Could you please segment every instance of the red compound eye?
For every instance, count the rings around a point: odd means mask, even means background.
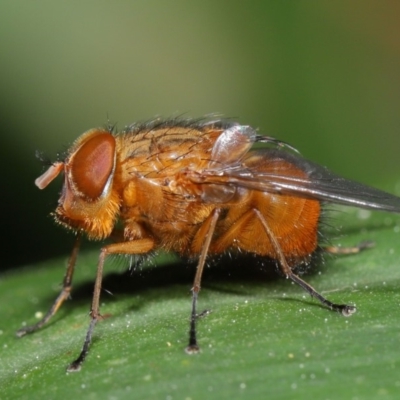
[[[114,167],[115,149],[115,139],[110,133],[104,132],[96,132],[85,141],[74,155],[70,162],[70,167],[72,179],[77,188],[81,192],[87,197],[94,200],[101,196]]]

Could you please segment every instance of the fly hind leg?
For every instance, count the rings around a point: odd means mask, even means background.
[[[354,246],[344,246],[346,247],[338,246],[327,246],[323,247],[323,250],[328,253],[333,254],[345,255],[350,254],[356,254],[366,249],[368,249],[374,247],[375,243],[376,242],[366,240],[361,242]]]
[[[310,285],[295,274],[292,269],[288,264],[285,256],[277,238],[269,226],[263,215],[257,209],[253,209],[254,213],[255,213],[262,224],[264,228],[267,235],[271,242],[276,254],[276,257],[279,262],[280,267],[285,276],[300,286],[312,296],[319,300],[323,304],[329,308],[334,311],[340,312],[343,316],[350,316],[356,311],[356,307],[354,306],[342,304],[337,304],[333,303],[324,297],[319,293]]]

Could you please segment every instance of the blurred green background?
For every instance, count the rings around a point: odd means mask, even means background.
[[[104,125],[108,119],[122,129],[127,124],[159,115],[168,116],[182,113],[195,117],[217,112],[258,128],[260,132],[277,137],[297,147],[304,156],[329,167],[342,175],[400,194],[400,173],[398,155],[400,147],[400,2],[360,0],[312,1],[164,1],[160,0],[132,1],[7,1],[0,2],[1,100],[1,150],[2,269],[69,252],[73,237],[54,224],[48,214],[55,206],[61,181],[42,192],[36,189],[32,181],[44,170],[35,157],[35,149],[43,150],[52,160],[86,129]]]

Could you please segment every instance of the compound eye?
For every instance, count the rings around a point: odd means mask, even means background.
[[[71,157],[70,162],[70,166],[71,176],[76,188],[88,198],[95,200],[101,196],[112,173],[114,168],[115,150],[115,139],[110,133],[102,132],[93,135],[86,140]]]

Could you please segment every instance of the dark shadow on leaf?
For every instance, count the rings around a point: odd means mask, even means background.
[[[191,300],[191,289],[196,270],[196,260],[177,260],[169,263],[162,263],[131,270],[127,269],[123,271],[107,273],[103,276],[100,304],[104,301],[111,302],[118,301],[121,297],[132,296],[132,300],[129,310],[138,310],[151,301],[160,302],[179,297],[187,299],[189,308]],[[223,293],[247,296],[252,291],[245,289],[252,286],[263,287],[273,284],[280,280],[285,281],[278,272],[275,262],[251,255],[241,255],[233,257],[224,254],[209,261],[203,275],[201,297],[204,292],[212,290]],[[93,293],[95,276],[95,269],[93,279],[80,283],[73,284],[70,300],[65,302],[53,318],[41,329],[45,329],[57,322],[58,318],[63,318],[72,310],[82,304],[86,305],[89,313]],[[56,297],[50,297],[41,300],[50,307]],[[315,269],[309,267],[310,273]],[[106,308],[103,313],[107,314]]]
[[[105,273],[102,284],[101,301],[117,301],[122,297],[133,296],[129,310],[138,310],[151,301],[161,302],[173,298],[186,298],[189,305],[191,295],[190,291],[196,271],[196,260],[178,260],[167,262],[153,260],[152,264],[142,268],[138,267],[130,270],[118,268],[118,272]],[[209,260],[203,274],[201,297],[203,293],[211,290],[223,293],[246,296],[254,292],[254,286],[262,288],[286,281],[278,271],[276,263],[270,259],[257,257],[251,254],[241,254],[233,256],[225,254]],[[92,298],[95,276],[95,268],[93,268],[93,279],[74,285],[71,295],[71,300],[64,303],[61,314],[65,314],[79,305],[86,304],[89,311]],[[300,267],[295,271],[306,280],[308,276],[324,268],[324,255],[323,251],[317,251],[314,255],[310,265]],[[302,304],[323,306],[315,300],[300,300]],[[49,326],[58,319],[56,315],[46,326]],[[49,307],[55,299],[49,297],[48,302]],[[93,265],[97,261],[93,259]],[[109,264],[105,270],[109,270]]]
[[[132,295],[132,305],[129,309],[137,309],[147,302],[152,301],[162,301],[170,298],[185,297],[190,301],[190,291],[196,271],[196,261],[180,260],[174,262],[133,270],[127,270],[123,272],[115,272],[106,274],[103,280],[101,297],[103,301],[118,301],[119,296]],[[243,255],[235,257],[224,255],[210,261],[203,274],[201,297],[204,292],[212,290],[217,292],[237,295],[248,296],[251,291],[246,288],[263,287],[275,284],[280,281],[287,282],[279,272],[275,262],[271,260],[250,255]],[[90,305],[92,296],[95,276],[92,281],[88,281],[74,287],[72,294],[73,301],[69,301],[67,307],[73,307],[78,303],[84,302]],[[321,269],[321,252],[317,252],[311,265],[302,268],[298,272],[301,276],[306,271],[308,276]],[[176,286],[181,287],[177,292]]]
[[[109,273],[104,276],[102,285],[103,291],[102,296],[116,297],[121,294],[130,294],[134,295],[146,293],[149,299],[156,297],[163,298],[168,297],[168,288],[178,285],[188,288],[182,291],[182,296],[187,296],[192,286],[196,270],[196,261],[180,260],[174,262],[126,271]],[[280,278],[275,265],[271,260],[264,260],[250,255],[233,258],[226,256],[219,257],[211,261],[204,271],[202,285],[203,290],[213,290],[246,295],[245,285],[268,284]],[[78,301],[91,299],[93,290],[95,276],[92,281],[87,281],[75,287],[73,291],[73,299]],[[176,294],[174,290],[174,298]]]

